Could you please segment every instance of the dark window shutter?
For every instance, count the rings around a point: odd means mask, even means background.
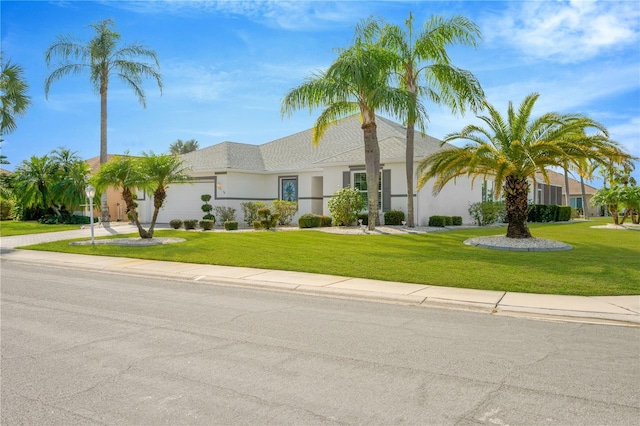
[[[343,187],[350,187],[350,171],[344,171],[343,174]]]
[[[382,203],[383,211],[387,211],[391,210],[391,171],[387,169],[382,171]]]

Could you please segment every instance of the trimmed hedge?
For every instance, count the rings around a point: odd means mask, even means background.
[[[402,221],[406,220],[405,219],[405,215],[404,212],[397,210],[392,210],[384,212],[384,224],[387,225],[402,225]]]
[[[558,209],[558,215],[556,220],[559,221],[567,221],[571,220],[572,216],[572,212],[573,210],[571,206],[560,206]]]
[[[318,227],[322,226],[322,217],[319,215],[311,213],[307,213],[300,216],[298,220],[298,224],[300,228],[311,228]]]
[[[230,231],[239,229],[238,228],[238,222],[236,221],[226,221],[225,220],[224,225],[225,230]]]
[[[529,207],[527,222],[554,222],[558,216],[558,212],[559,206],[555,205],[532,204]]]
[[[203,230],[212,230],[214,226],[215,220],[202,220],[198,222],[200,226]]]
[[[39,219],[38,222],[41,224],[69,224],[73,225],[78,224],[90,224],[91,220],[89,216],[73,215],[63,214]],[[94,223],[98,222],[98,218],[94,216]]]
[[[330,216],[326,216],[322,215],[321,218],[321,226],[324,227],[331,227],[332,225],[332,217]]]
[[[462,217],[458,216],[452,216],[452,225],[455,226],[460,226],[463,224]]]
[[[183,221],[184,228],[187,230],[192,230],[196,228],[198,221],[197,219],[187,219]]]
[[[428,226],[433,227],[442,227],[446,226],[446,221],[445,216],[434,215],[436,216],[430,216]]]
[[[362,213],[357,215],[358,223],[356,224],[360,224],[359,223],[360,218],[362,221],[362,225],[368,225],[368,213]]]
[[[179,219],[172,219],[174,220],[170,220],[169,225],[174,229],[178,229],[183,226],[183,221]]]

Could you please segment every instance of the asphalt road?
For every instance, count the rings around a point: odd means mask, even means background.
[[[5,261],[1,262],[1,425],[94,424],[124,425],[201,424],[402,424],[511,425],[532,424],[575,425],[637,424],[640,417],[640,328],[529,320],[458,311],[326,298],[185,282],[101,274],[61,269],[45,269]]]

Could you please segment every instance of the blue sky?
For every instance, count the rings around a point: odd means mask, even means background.
[[[464,14],[481,28],[482,40],[477,49],[458,47],[450,51],[454,64],[473,72],[480,81],[490,102],[504,112],[510,99],[517,105],[530,92],[540,92],[535,114],[551,111],[583,113],[605,124],[612,137],[633,154],[640,157],[640,1],[407,1],[135,1],[1,1],[0,6],[2,55],[25,68],[32,104],[26,115],[18,120],[18,131],[6,136],[1,150],[12,164],[3,167],[12,170],[23,160],[62,146],[75,150],[84,158],[99,156],[99,96],[92,90],[87,75],[67,77],[53,84],[47,101],[44,94],[44,80],[50,71],[44,63],[44,53],[59,34],[72,34],[86,41],[93,35],[88,25],[112,17],[124,43],[140,42],[157,51],[164,83],[162,96],[152,81],[146,81],[147,109],[142,108],[131,90],[112,79],[109,95],[109,152],[138,154],[143,151],[165,152],[176,139],[196,139],[202,148],[224,141],[260,144],[310,128],[320,112],[300,111],[285,119],[280,116],[280,100],[288,90],[299,85],[315,70],[326,68],[336,56],[334,48],[349,46],[356,23],[372,14],[394,23],[403,23],[411,10],[418,25],[433,14],[448,16]],[[457,118],[446,110],[427,104],[431,120],[426,133],[439,138],[476,120],[472,115]],[[640,180],[640,165],[633,174]]]

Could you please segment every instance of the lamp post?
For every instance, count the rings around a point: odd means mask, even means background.
[[[95,189],[92,185],[88,185],[85,190],[86,195],[89,199],[90,205],[90,217],[91,223],[90,221],[91,233],[91,244],[94,245],[94,218],[93,205],[93,201],[95,194]]]

